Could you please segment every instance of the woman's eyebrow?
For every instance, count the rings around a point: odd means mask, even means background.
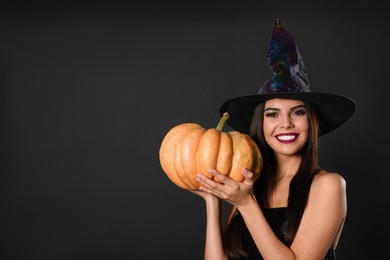
[[[272,110],[278,110],[278,111],[281,109],[277,108],[275,108],[269,107],[271,108],[267,108],[263,111]]]
[[[305,105],[297,105],[299,106],[292,107],[291,110],[292,110],[303,107],[304,108],[306,108]]]
[[[267,108],[263,111],[274,110],[279,111],[282,109],[278,108],[274,108],[271,107]],[[289,110],[292,110],[303,107],[304,108],[306,107],[303,105],[298,105],[293,107]]]

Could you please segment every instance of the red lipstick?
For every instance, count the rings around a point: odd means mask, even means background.
[[[297,139],[299,135],[300,134],[294,133],[283,133],[275,136],[276,140],[277,140],[281,143],[285,144],[289,144],[295,142]]]

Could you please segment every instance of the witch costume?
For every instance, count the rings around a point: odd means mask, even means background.
[[[250,126],[256,107],[262,102],[275,98],[281,98],[308,101],[316,107],[319,121],[319,135],[323,135],[332,131],[341,125],[351,117],[356,108],[355,102],[349,98],[343,96],[327,93],[311,92],[307,73],[300,53],[295,40],[281,21],[277,19],[274,26],[268,53],[268,63],[273,72],[273,76],[268,80],[264,84],[255,95],[237,97],[226,101],[221,105],[220,112],[221,116],[226,112],[230,115],[226,123],[238,131],[244,133],[249,134],[250,130]],[[288,224],[287,207],[262,209],[267,220],[276,235],[282,242],[286,243],[286,228]],[[242,239],[242,247],[248,253],[248,257],[244,257],[239,259],[262,259],[261,255],[258,250],[248,231]],[[329,248],[324,260],[332,260],[337,258],[333,248]]]

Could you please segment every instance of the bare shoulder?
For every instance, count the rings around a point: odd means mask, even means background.
[[[346,198],[346,182],[344,178],[340,174],[328,172],[322,169],[314,178],[313,180],[309,197],[312,202],[317,201],[315,202],[322,203],[336,203],[338,200],[341,204]]]
[[[345,180],[340,174],[332,172],[328,172],[324,170],[321,170],[314,178],[313,180],[312,187],[318,189],[332,190],[333,189],[345,189],[346,185],[346,181]]]

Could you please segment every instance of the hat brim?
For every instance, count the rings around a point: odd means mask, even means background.
[[[228,112],[229,116],[227,124],[237,131],[244,133],[249,134],[250,125],[254,114],[254,111],[258,104],[264,101],[276,98],[293,99],[311,102],[318,109],[319,125],[320,130],[319,135],[323,135],[332,131],[341,125],[350,118],[356,109],[356,105],[354,101],[347,97],[328,93],[308,92],[298,92],[296,93],[278,93],[260,94],[238,97],[225,101],[222,105],[219,112],[221,116],[226,112]]]

